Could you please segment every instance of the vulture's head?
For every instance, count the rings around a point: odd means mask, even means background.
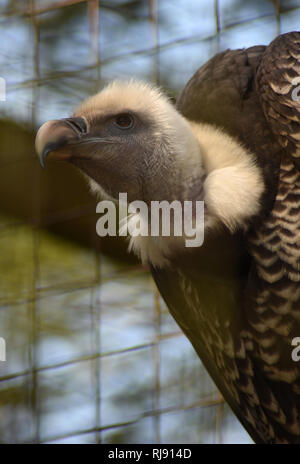
[[[128,201],[141,200],[148,203],[153,200],[182,201],[205,200],[205,220],[208,225],[222,224],[232,231],[246,226],[249,219],[258,212],[264,185],[262,175],[255,161],[255,157],[250,153],[237,141],[215,127],[204,124],[197,124],[184,118],[162,92],[149,84],[135,81],[123,82],[118,81],[109,85],[96,95],[89,98],[81,104],[70,118],[48,121],[39,129],[36,140],[36,149],[43,166],[47,159],[66,160],[75,165],[90,178],[93,189],[98,189],[103,195],[117,200],[119,193],[127,192]]]
[[[200,193],[184,191],[196,187],[203,173],[199,146],[187,121],[177,112],[175,108],[159,90],[144,83],[132,82],[114,82],[99,93],[89,98],[78,107],[71,118],[49,121],[41,127],[37,135],[36,148],[42,163],[45,164],[47,158],[67,160],[78,167],[99,185],[108,196],[117,199],[119,192],[127,192],[129,201],[138,200],[148,201],[153,200],[170,200]],[[187,168],[185,163],[187,154],[191,155],[194,165]]]

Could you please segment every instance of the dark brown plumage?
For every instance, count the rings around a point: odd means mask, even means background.
[[[154,279],[173,316],[189,339],[228,403],[254,440],[259,443],[300,443],[300,364],[292,360],[293,339],[300,336],[300,176],[299,167],[300,149],[299,102],[294,99],[295,80],[300,70],[300,33],[294,32],[277,37],[270,45],[220,53],[199,69],[178,97],[177,108],[183,118],[170,105],[159,92],[142,84],[116,84],[84,103],[70,119],[45,123],[37,138],[37,150],[43,162],[49,153],[71,161],[95,181],[97,188],[115,198],[120,191],[128,191],[132,199],[141,199],[149,203],[152,199],[206,200],[206,219],[219,222],[207,229],[203,246],[197,249],[174,248],[167,242],[134,242],[144,261],[149,261]],[[125,110],[128,127],[117,127],[120,116],[124,119]]]
[[[198,71],[180,95],[177,104],[180,111],[189,119],[216,124],[238,138],[255,153],[264,171],[268,188],[264,200],[264,209],[244,238],[245,244],[237,237],[228,246],[228,237],[215,236],[209,251],[207,246],[183,268],[181,259],[173,273],[153,270],[154,277],[175,318],[189,338],[228,402],[255,441],[266,443],[300,443],[300,367],[291,357],[292,339],[300,335],[300,175],[298,168],[300,133],[299,104],[293,101],[291,95],[294,88],[289,79],[297,76],[300,69],[300,33],[295,32],[278,37],[267,47],[254,47],[246,50],[228,51],[216,56]],[[227,267],[225,263],[222,247],[226,247]],[[217,260],[211,270],[206,266]],[[180,289],[175,295],[174,287]]]

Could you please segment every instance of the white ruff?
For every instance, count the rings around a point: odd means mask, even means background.
[[[189,180],[196,177],[200,184],[203,173],[207,176],[204,183],[204,200],[207,210],[205,226],[206,230],[218,228],[221,224],[226,226],[231,233],[239,229],[246,229],[250,218],[259,212],[261,197],[265,187],[260,168],[255,163],[255,157],[236,140],[219,129],[210,125],[193,123],[182,117],[161,91],[144,82],[132,81],[128,82],[116,82],[110,85],[98,94],[85,101],[77,110],[75,114],[79,116],[84,116],[88,119],[96,114],[126,111],[140,111],[155,123],[157,128],[155,134],[161,142],[159,147],[173,157],[176,163],[176,172],[169,173],[172,177],[165,181],[171,183],[173,178],[178,180],[180,175],[186,180],[182,187],[183,197],[188,200]],[[157,267],[163,267],[169,264],[169,257],[185,245],[184,237],[164,237],[139,236],[130,238],[130,248],[140,257],[143,262],[148,262]],[[92,182],[93,190],[103,190]],[[128,221],[143,219],[130,217]]]

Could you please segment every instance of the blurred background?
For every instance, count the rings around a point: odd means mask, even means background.
[[[7,342],[6,362],[0,361],[0,443],[252,443],[250,438],[225,404],[192,348],[171,317],[155,288],[148,271],[126,252],[126,244],[118,239],[100,240],[96,235],[95,203],[81,175],[69,165],[50,163],[45,171],[41,169],[34,152],[34,139],[37,128],[46,120],[68,116],[79,102],[115,78],[137,77],[160,84],[174,98],[198,68],[220,50],[268,43],[278,34],[300,28],[300,0],[251,0],[78,0],[0,0],[0,76],[6,80],[6,101],[0,101],[0,334]]]

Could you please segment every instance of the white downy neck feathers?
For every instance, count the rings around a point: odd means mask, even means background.
[[[84,116],[88,119],[98,113],[127,110],[136,111],[146,114],[156,125],[156,134],[161,142],[157,148],[165,151],[166,160],[171,156],[176,157],[176,172],[170,172],[170,178],[176,181],[177,175],[188,182],[190,178],[194,180],[197,175],[200,183],[204,172],[204,202],[206,207],[205,224],[206,233],[222,224],[232,233],[239,229],[246,229],[250,218],[259,212],[260,200],[265,187],[261,171],[255,162],[255,157],[236,140],[219,129],[213,126],[205,124],[198,124],[188,121],[178,113],[176,109],[162,92],[148,84],[131,80],[127,82],[114,82],[107,87],[98,94],[88,99],[76,110],[76,114]],[[139,236],[130,238],[130,248],[140,257],[143,262],[150,262],[153,266],[162,267],[168,265],[169,259],[180,247],[184,246],[184,237],[163,237]],[[95,182],[91,181],[91,188],[102,196],[104,192]],[[185,184],[181,189],[185,191]]]

